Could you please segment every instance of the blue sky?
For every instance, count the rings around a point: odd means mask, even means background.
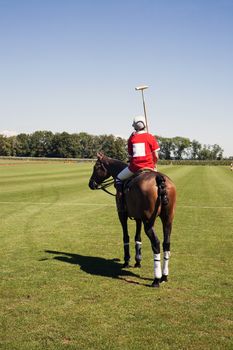
[[[141,95],[133,89],[140,84],[150,85],[145,95],[150,132],[166,137],[182,136],[197,140],[203,144],[219,144],[224,150],[225,157],[233,154],[233,0],[227,0],[90,0],[0,0],[0,131],[7,130],[30,133],[37,130],[66,131],[71,133],[84,131],[93,134],[114,134],[127,138],[132,130],[131,126],[133,117],[143,113]]]

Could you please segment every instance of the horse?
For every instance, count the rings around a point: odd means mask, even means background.
[[[129,237],[127,223],[128,218],[134,219],[136,223],[135,245],[136,251],[136,262],[135,267],[141,267],[141,227],[143,222],[145,232],[150,240],[152,249],[154,256],[154,278],[152,283],[152,287],[158,288],[161,282],[168,282],[170,250],[170,239],[175,212],[176,200],[176,187],[170,178],[164,174],[150,169],[146,169],[137,173],[130,178],[124,188],[124,194],[125,211],[118,211],[118,216],[122,227],[124,247],[124,263],[123,267],[128,267],[130,258],[129,247]],[[128,165],[126,163],[119,160],[108,157],[101,152],[97,154],[97,159],[94,165],[92,174],[89,180],[89,188],[93,190],[102,188],[103,190],[109,183],[109,178],[112,177],[116,186],[117,175]],[[161,269],[160,242],[154,227],[155,220],[159,215],[163,228],[163,265]]]

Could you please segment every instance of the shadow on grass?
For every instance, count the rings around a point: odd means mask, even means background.
[[[122,265],[119,261],[119,259],[107,259],[100,257],[87,256],[83,255],[57,251],[49,250],[45,250],[45,252],[50,254],[57,255],[52,258],[65,263],[79,265],[81,270],[82,270],[89,274],[112,278],[115,278],[123,280],[126,282],[136,284],[142,284],[140,282],[128,279],[127,277],[134,277],[142,279],[140,275],[136,274],[129,270],[122,269]],[[148,286],[147,283],[143,285]]]

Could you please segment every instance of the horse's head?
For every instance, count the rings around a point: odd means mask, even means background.
[[[93,172],[90,178],[89,182],[89,186],[91,190],[97,189],[102,182],[111,176],[107,168],[108,163],[107,158],[103,153],[97,153],[97,160],[93,168]]]

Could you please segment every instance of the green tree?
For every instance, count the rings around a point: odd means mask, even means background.
[[[96,157],[96,153],[98,150],[98,146],[97,137],[83,132],[81,133],[79,133],[80,140],[80,144],[81,158],[94,158]]]
[[[187,138],[177,136],[173,138],[174,148],[174,157],[179,160],[184,158],[182,157],[188,154],[188,150],[191,144],[191,141]]]
[[[223,157],[223,150],[219,145],[215,144],[213,145],[204,145],[200,151],[198,157],[198,159],[203,160],[221,160]]]
[[[217,160],[221,160],[223,157],[223,150],[219,145],[215,144],[212,147],[212,159]]]
[[[0,134],[0,156],[11,156],[11,153],[12,151],[10,139]]]
[[[172,138],[167,138],[159,136],[156,136],[157,139],[160,147],[159,156],[160,159],[166,159],[168,160],[172,158],[172,154],[173,154],[175,148],[174,143]]]
[[[15,150],[16,156],[23,157],[27,157],[31,155],[29,143],[30,143],[30,135],[23,133],[16,135],[15,146]]]
[[[196,140],[193,140],[191,143],[191,147],[190,145],[191,151],[191,159],[198,159],[199,155],[199,153],[202,147],[200,143]]]
[[[210,146],[208,145],[204,145],[199,152],[198,157],[199,160],[207,160],[211,159],[211,153]]]
[[[122,138],[118,137],[116,137],[113,135],[100,135],[97,140],[97,149],[103,151],[107,156],[124,161],[126,161],[128,157],[127,154],[127,148],[126,150],[127,145],[127,141]]]
[[[52,156],[54,157],[73,158],[74,153],[73,138],[70,134],[66,132],[61,132],[63,133],[57,133],[53,136],[52,149]]]
[[[115,140],[115,153],[114,158],[124,161],[127,161],[128,159],[127,142],[126,140],[120,137],[116,137]]]
[[[52,152],[53,133],[49,131],[37,131],[30,135],[29,141],[30,155],[34,157],[47,157],[51,156]]]
[[[113,134],[96,136],[84,132],[71,134],[65,132],[53,134],[51,131],[37,131],[31,134],[22,133],[16,136],[6,137],[0,134],[0,155],[5,156],[19,156],[50,157],[79,158],[88,158],[92,159],[96,157],[96,153],[101,150],[108,156],[114,158],[125,161],[128,161],[127,146],[127,141],[120,137],[115,137]],[[192,159],[215,160],[222,159],[223,155],[223,150],[218,144],[202,146],[196,139],[191,142],[188,138],[180,137],[168,138],[166,137],[156,136],[160,146],[160,152],[159,154],[161,159],[171,159],[174,157],[177,159],[191,158]]]

